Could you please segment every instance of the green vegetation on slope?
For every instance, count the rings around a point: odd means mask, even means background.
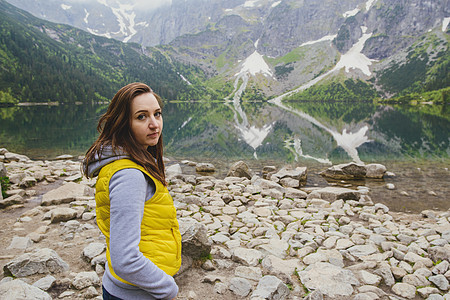
[[[431,33],[423,37],[408,49],[408,54],[405,62],[395,63],[379,73],[377,84],[381,85],[386,91],[400,96],[412,93],[422,93],[450,86],[450,73],[447,71],[450,63],[450,52],[448,48],[448,36],[444,39],[439,37],[436,33]]]
[[[4,1],[0,0],[0,77],[0,90],[2,94],[1,99],[14,99],[24,102],[43,102],[56,101],[62,103],[87,102],[110,99],[121,86],[134,81],[139,81],[147,83],[164,98],[171,99],[190,97],[199,97],[208,92],[200,86],[196,88],[184,81],[177,72],[176,68],[166,56],[154,48],[144,49],[139,44],[127,44],[111,39],[95,36],[66,25],[58,25],[38,19],[25,12],[15,8]]]
[[[285,101],[302,100],[323,100],[327,101],[332,100],[350,100],[354,101],[363,100],[365,101],[375,99],[378,95],[374,88],[362,80],[344,79],[341,77],[337,78],[317,84],[303,91],[284,98]]]

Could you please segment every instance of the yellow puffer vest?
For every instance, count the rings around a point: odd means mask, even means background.
[[[155,195],[145,202],[143,219],[141,225],[141,240],[138,247],[145,257],[149,259],[167,274],[172,276],[178,272],[181,264],[181,236],[178,222],[176,218],[176,210],[173,204],[173,201],[167,189],[161,182],[150,175],[143,167],[128,159],[120,159],[104,166],[99,173],[96,184],[96,192],[95,196],[96,204],[96,214],[98,227],[106,237],[107,249],[106,254],[110,273],[117,279],[128,284],[131,284],[118,276],[114,271],[111,264],[109,238],[110,240],[110,212],[109,183],[114,173],[120,170],[128,168],[134,168],[139,170],[152,179],[156,187]]]

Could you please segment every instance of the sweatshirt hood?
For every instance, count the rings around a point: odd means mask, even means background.
[[[88,177],[92,178],[98,175],[102,167],[116,160],[127,158],[131,158],[127,153],[120,149],[113,150],[111,146],[105,146],[100,153],[95,155],[94,159],[89,162],[88,167]]]

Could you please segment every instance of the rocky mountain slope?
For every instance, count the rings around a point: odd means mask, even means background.
[[[153,9],[124,0],[87,2],[54,0],[50,1],[9,0],[9,2],[47,20],[65,23],[81,28],[91,33],[130,42],[136,42],[146,46],[157,46],[175,61],[200,67],[211,83],[229,91],[229,97],[241,97],[245,94],[260,98],[269,98],[293,89],[303,90],[318,83],[323,84],[337,78],[351,78],[363,80],[370,88],[374,88],[384,97],[416,91],[432,90],[449,86],[448,64],[449,56],[448,43],[449,39],[448,28],[450,17],[448,1],[425,2],[420,0],[406,1],[387,0],[301,1],[285,0],[281,1],[269,0],[243,1],[208,0],[172,1]],[[189,82],[195,82],[199,74],[183,74]],[[390,80],[394,77],[399,78],[395,84]]]

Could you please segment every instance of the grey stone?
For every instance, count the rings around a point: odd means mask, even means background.
[[[250,179],[251,179],[253,175],[248,165],[243,161],[238,161],[231,166],[229,172],[228,170],[227,176],[238,177],[244,177]]]
[[[269,240],[271,241],[267,244],[263,244],[256,247],[256,249],[262,252],[263,254],[268,255],[273,255],[280,258],[285,258],[286,256],[286,252],[289,247],[289,244],[285,241],[274,238]]]
[[[406,283],[396,283],[392,288],[392,290],[395,294],[408,299],[412,299],[415,297],[416,289],[414,286]]]
[[[51,223],[56,223],[68,221],[76,218],[77,216],[77,211],[73,209],[66,207],[58,207],[54,209],[53,208],[50,212],[51,216]]]
[[[360,191],[346,188],[336,187],[327,187],[319,189],[313,191],[308,195],[307,199],[319,198],[320,199],[326,200],[331,202],[339,199],[348,200],[359,200],[361,195]]]
[[[244,278],[235,277],[230,280],[229,287],[229,289],[235,294],[241,297],[246,297],[250,292],[252,287],[251,283],[248,280]]]
[[[284,178],[290,178],[295,179],[301,182],[306,181],[307,175],[307,168],[305,167],[296,167],[295,169],[290,167],[284,167],[274,174],[272,176],[280,180]]]
[[[325,262],[318,262],[307,267],[305,270],[298,272],[300,279],[304,286],[310,290],[319,290],[326,296],[333,298],[343,296],[343,297],[352,295],[354,291],[353,285],[360,285],[358,280],[351,271]]]
[[[284,198],[297,199],[306,199],[307,197],[307,193],[298,189],[287,187],[285,190]]]
[[[401,243],[408,245],[417,240],[418,239],[417,237],[404,234],[399,234],[398,233],[397,238]]]
[[[374,164],[368,164],[364,167],[366,167],[366,177],[369,178],[383,178],[386,172],[386,168],[385,166],[381,164],[377,164],[373,163]]]
[[[179,224],[180,232],[182,236],[182,253],[195,259],[208,256],[210,254],[212,242],[209,238],[207,234],[207,229],[205,225],[191,218],[179,218]]]
[[[324,171],[320,172],[319,174],[325,177],[336,179],[356,179],[365,178],[367,171],[365,165],[358,164],[351,162],[351,163],[335,165],[330,167]]]
[[[29,238],[31,237],[22,237],[14,236],[12,242],[11,240],[11,244],[6,248],[9,249],[20,249],[24,250],[28,248],[33,245],[33,241]]]
[[[16,194],[1,200],[0,201],[0,209],[1,209],[14,205],[18,204],[22,204],[26,202],[26,201],[23,197],[18,194]]]
[[[450,261],[450,244],[447,244],[447,245],[440,247],[442,246],[436,246],[428,248],[428,251],[427,251],[432,261],[436,262],[445,260]]]
[[[433,266],[433,263],[431,259],[426,257],[423,257],[413,252],[409,252],[405,255],[404,260],[407,262],[415,263],[415,264],[419,262],[423,263],[426,267],[430,267]]]
[[[308,295],[308,296],[303,299],[305,300],[323,300],[323,295],[321,291],[320,290],[316,290],[312,292]]]
[[[80,290],[93,285],[99,285],[100,281],[100,279],[95,271],[90,271],[88,272],[83,272],[77,273],[75,277],[72,282],[73,287],[79,290]]]
[[[84,290],[83,294],[83,298],[86,299],[90,299],[98,296],[100,294],[94,286],[90,286],[85,290]]]
[[[445,274],[450,267],[450,263],[448,261],[444,260],[438,264],[432,269],[432,273],[435,274]]]
[[[261,268],[257,267],[251,267],[241,266],[237,266],[235,270],[235,276],[251,280],[258,281],[261,279],[262,275],[262,273]]]
[[[376,285],[376,286],[381,282],[382,278],[379,276],[371,273],[365,270],[362,270],[358,272],[358,277],[359,281],[365,284],[370,285]]]
[[[0,177],[7,177],[7,171],[5,166],[3,162],[0,162]]]
[[[318,249],[317,252],[309,254],[303,258],[303,262],[308,265],[310,265],[314,264],[318,262],[326,262],[330,263],[339,267],[343,267],[344,266],[343,257],[341,253],[338,250],[334,249],[326,250],[322,249]]]
[[[443,291],[447,291],[449,288],[449,283],[447,279],[444,275],[440,274],[432,276],[431,276],[427,279],[435,285],[441,290]]]
[[[180,164],[176,164],[166,167],[166,174],[167,178],[176,177],[174,176],[180,175],[182,174],[182,170]]]
[[[90,261],[95,257],[99,256],[106,249],[106,245],[105,243],[93,242],[95,243],[91,243],[83,249],[83,256],[85,257]]]
[[[300,270],[304,267],[298,259],[282,259],[276,256],[268,255],[262,260],[261,264],[263,268],[268,274],[273,275],[285,282],[291,282],[291,277],[295,271]]]
[[[77,196],[78,197],[88,196],[89,191],[85,185],[72,182],[68,182],[60,187],[50,191],[46,193],[42,196],[42,200],[41,204],[42,206],[57,205],[64,203],[69,203],[76,200]]]
[[[251,298],[257,298],[278,300],[287,298],[290,292],[289,288],[279,279],[276,276],[268,275],[261,278],[256,288],[252,293]]]
[[[354,256],[359,258],[373,254],[379,251],[378,250],[375,246],[368,244],[370,245],[356,245],[349,248],[347,250],[350,254]]]
[[[20,181],[19,186],[23,188],[28,188],[33,186],[36,185],[37,181],[34,177],[28,176],[26,176]]]
[[[213,164],[209,163],[198,163],[196,166],[196,171],[202,173],[211,173],[215,172],[215,166]]]
[[[214,284],[214,291],[219,294],[223,294],[227,291],[228,287],[227,285],[221,282],[218,282]]]
[[[0,283],[0,299],[10,299],[33,300],[50,300],[52,299],[50,295],[37,287],[30,285],[19,279],[9,281]]]
[[[34,286],[39,288],[42,290],[46,291],[51,288],[51,287],[56,280],[56,278],[55,277],[51,275],[48,275],[36,281],[33,285]]]
[[[284,191],[285,188],[283,187],[279,184],[273,181],[260,178],[256,177],[252,178],[252,184],[258,188],[260,188],[262,191],[270,189],[275,189],[280,191]]]
[[[395,284],[395,279],[392,273],[390,266],[386,263],[380,263],[379,267],[374,271],[374,273],[379,275],[383,278],[384,282],[387,286],[391,286]]]
[[[234,249],[233,248],[232,260],[239,263],[243,264],[245,266],[255,266],[259,264],[259,262],[263,257],[262,253],[259,251],[255,249],[250,249],[239,247]]]
[[[432,294],[439,294],[439,290],[437,288],[433,287],[425,287],[417,289],[417,293],[423,298],[427,298]]]
[[[67,263],[63,261],[55,251],[47,248],[42,248],[30,253],[26,253],[19,256],[15,258],[4,266],[4,270],[7,275],[10,274],[16,277],[24,277],[39,273],[39,274],[52,273],[57,273],[67,271],[69,267]]]
[[[417,274],[408,274],[404,276],[402,280],[403,283],[407,283],[412,285],[416,287],[430,285],[430,282],[425,278],[427,277]]]

